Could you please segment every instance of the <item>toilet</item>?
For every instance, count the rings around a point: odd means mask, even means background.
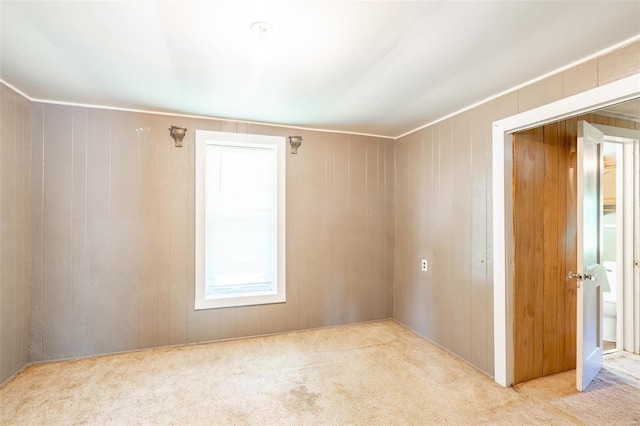
[[[611,291],[603,292],[603,340],[614,342],[616,341],[617,311],[617,286],[616,261],[604,261],[603,265],[606,271],[608,283]]]

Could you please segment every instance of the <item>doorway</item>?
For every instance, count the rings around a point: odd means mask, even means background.
[[[622,270],[632,264],[632,256],[624,256],[625,252],[633,253],[633,223],[626,223],[633,216],[634,194],[628,189],[633,188],[633,164],[624,165],[633,155],[632,145],[640,136],[634,140],[624,137],[636,132],[636,121],[618,118],[614,120],[604,112],[597,111],[513,134],[512,151],[513,167],[512,184],[514,244],[513,302],[514,332],[514,384],[574,369],[577,365],[577,281],[567,275],[572,271],[577,271],[578,241],[578,186],[576,152],[578,129],[583,122],[606,135],[594,152],[593,165],[602,173],[594,182],[594,201],[592,215],[594,227],[591,233],[594,260],[606,269],[606,274],[601,270],[598,282],[603,288],[604,346],[614,350],[623,348],[623,330],[631,327],[629,321],[623,321],[623,289],[631,283]],[[602,123],[615,123],[615,128]]]
[[[597,88],[494,123],[493,138],[493,189],[494,259],[494,334],[495,356],[495,381],[505,387],[514,384],[514,344],[513,287],[514,254],[513,245],[513,200],[511,196],[512,181],[511,176],[512,157],[510,151],[512,134],[518,131],[538,127],[542,125],[635,98],[640,97],[640,73]],[[633,337],[634,352],[637,352],[640,338],[636,309],[636,316]],[[638,287],[638,267],[634,271],[634,283],[633,290],[636,294],[640,294]]]
[[[638,150],[640,142],[640,125],[636,123],[635,129],[621,126],[623,122],[620,118],[616,120],[609,120],[609,124],[595,125],[604,134],[603,153],[601,161],[603,173],[602,178],[603,207],[601,214],[601,237],[600,255],[607,273],[609,288],[603,295],[603,310],[604,318],[603,331],[605,352],[624,350],[639,353],[633,334],[634,326],[634,312],[637,317],[639,295],[633,288],[635,263],[639,259],[633,253],[638,253],[637,228],[637,214],[634,210],[634,206],[640,205],[640,183],[638,179]],[[640,101],[636,102],[634,109],[640,111]]]

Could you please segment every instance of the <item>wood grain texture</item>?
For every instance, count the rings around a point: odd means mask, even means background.
[[[576,296],[567,286],[571,284],[567,279],[567,262],[575,258],[576,219],[575,212],[570,206],[575,206],[575,180],[569,175],[575,168],[575,157],[571,155],[572,146],[568,142],[575,132],[567,131],[575,122],[560,122],[515,134],[513,142],[514,156],[514,237],[515,243],[514,302],[514,376],[517,383],[564,371],[575,367],[571,360],[575,358],[575,303],[571,298]]]
[[[575,271],[576,263],[576,157],[577,125],[580,120],[603,124],[609,123],[612,118],[590,113],[515,134],[513,143],[514,155],[514,229],[515,239],[514,309],[515,379],[517,383],[574,369],[576,361],[576,282],[566,278],[569,271]],[[635,127],[635,123],[617,119],[615,126],[631,128]]]
[[[543,352],[542,357],[543,369],[543,376],[562,371],[558,366],[558,351],[555,351],[557,337],[559,333],[557,309],[558,300],[556,296],[557,288],[561,287],[564,270],[559,268],[560,260],[558,253],[558,242],[564,239],[558,233],[559,198],[564,198],[564,188],[559,187],[560,174],[564,174],[565,167],[560,162],[560,149],[558,145],[558,124],[554,123],[543,128],[545,141],[541,144],[543,151],[544,159],[541,163],[544,169],[544,178],[542,182],[543,196],[542,204],[543,208],[542,215],[544,231],[543,236],[543,304]]]
[[[542,346],[536,347],[537,323],[543,324],[543,314],[537,310],[537,296],[536,288],[544,284],[539,274],[543,265],[528,257],[536,255],[536,239],[542,239],[542,229],[536,229],[536,215],[540,214],[536,207],[536,186],[541,184],[541,177],[536,172],[536,162],[541,162],[545,159],[537,157],[536,145],[542,144],[543,136],[541,129],[535,129],[514,135],[513,148],[514,167],[513,172],[514,237],[515,266],[514,279],[514,345],[517,349],[514,354],[514,367],[516,384],[542,375],[542,355],[539,350]]]

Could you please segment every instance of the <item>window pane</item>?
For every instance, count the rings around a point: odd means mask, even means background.
[[[276,248],[275,244],[276,224],[275,192],[276,188],[276,158],[274,149],[227,146],[207,143],[206,152],[206,283],[205,297],[210,298],[237,293],[255,292],[264,293],[275,293]]]

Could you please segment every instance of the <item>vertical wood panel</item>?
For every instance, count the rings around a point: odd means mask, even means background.
[[[334,174],[332,206],[330,208],[331,215],[329,219],[333,226],[330,233],[334,249],[333,270],[334,275],[332,279],[334,287],[335,301],[337,308],[337,323],[346,323],[348,319],[347,312],[348,308],[347,293],[347,288],[349,284],[347,276],[348,267],[347,260],[348,211],[347,207],[348,193],[348,150],[349,138],[345,135],[336,135],[334,143],[334,164],[335,170]]]
[[[220,338],[220,309],[207,309],[209,310],[204,310],[198,313],[199,317],[198,336],[198,341],[213,341]],[[189,306],[188,309],[192,309]]]
[[[24,270],[22,280],[17,283],[21,289],[23,300],[22,307],[22,330],[21,334],[22,342],[22,347],[21,354],[14,366],[16,370],[20,368],[29,361],[30,341],[31,311],[31,199],[31,182],[30,178],[31,154],[31,147],[30,140],[31,136],[30,125],[30,120],[31,102],[19,96],[19,102],[22,106],[21,117],[22,130],[22,138],[17,141],[23,148],[23,157],[20,165],[22,186],[22,190],[20,191],[21,201],[24,208],[22,215],[20,216],[24,222],[24,229],[22,237],[24,254],[24,260],[18,266]]]
[[[555,304],[556,308],[556,329],[557,331],[555,344],[557,349],[555,365],[558,371],[562,371],[567,369],[565,350],[565,341],[568,329],[566,324],[571,321],[565,311],[564,306],[565,294],[570,283],[566,274],[569,271],[566,257],[562,254],[567,252],[569,247],[567,241],[569,236],[566,233],[568,229],[567,202],[567,194],[569,182],[568,151],[563,135],[566,133],[566,121],[561,121],[556,123],[555,136],[558,149],[557,164],[558,176],[557,185],[557,228],[559,233],[564,232],[566,238],[557,238],[557,247],[558,270],[561,275],[556,290]]]
[[[0,301],[0,353],[0,379],[4,380],[12,375],[15,371],[16,360],[14,350],[17,336],[17,328],[16,319],[17,313],[16,300],[19,290],[16,284],[16,258],[15,246],[17,239],[15,222],[17,214],[15,207],[18,200],[15,188],[17,179],[16,160],[16,99],[3,87],[0,102],[2,121],[0,129],[0,290],[2,294]]]
[[[364,248],[361,255],[364,268],[363,278],[364,288],[364,297],[360,300],[364,305],[364,320],[368,321],[378,317],[376,313],[380,290],[379,285],[379,280],[380,274],[378,270],[377,264],[371,264],[369,260],[378,258],[377,253],[380,243],[378,240],[378,230],[381,228],[379,218],[378,197],[379,193],[378,182],[378,144],[371,138],[366,138],[365,155],[365,212],[364,225],[365,229],[363,242]]]
[[[44,142],[44,183],[43,222],[44,226],[43,265],[44,277],[43,298],[46,302],[43,308],[43,357],[47,359],[65,357],[73,344],[71,336],[72,308],[71,234],[72,212],[72,166],[71,162],[73,121],[71,108],[45,105],[44,114],[45,137]]]
[[[363,307],[360,301],[366,289],[363,285],[363,277],[365,267],[361,253],[363,249],[362,238],[365,230],[364,221],[364,214],[366,207],[365,193],[366,177],[366,145],[363,137],[350,136],[348,147],[348,215],[347,252],[347,280],[348,284],[347,299],[347,322],[355,322],[362,321],[364,317]]]
[[[384,259],[385,254],[386,214],[385,181],[386,175],[385,156],[386,148],[386,144],[384,140],[378,140],[374,142],[377,150],[377,171],[376,175],[377,193],[377,202],[375,208],[377,218],[376,239],[376,248],[375,259]],[[385,276],[385,262],[376,262],[375,267],[376,268],[375,275],[377,281],[376,285],[375,314],[375,318],[380,318],[385,316],[385,290],[388,285]]]
[[[384,300],[385,311],[383,317],[389,317],[393,316],[393,310],[394,302],[393,298],[395,285],[393,285],[394,281],[394,264],[393,259],[396,246],[395,242],[396,190],[396,157],[395,142],[386,141],[385,162],[385,239],[384,250],[382,260],[385,266],[384,269],[385,291]]]
[[[454,277],[452,283],[452,298],[453,302],[452,307],[452,349],[469,361],[472,357],[471,345],[472,341],[471,328],[472,321],[471,266],[471,249],[470,245],[471,233],[471,189],[472,185],[471,176],[472,164],[470,140],[470,119],[468,113],[457,117],[452,121],[453,125],[452,144],[454,153],[452,157],[452,176],[455,176],[456,186],[455,194],[452,198],[452,256]]]
[[[421,246],[420,251],[424,259],[428,262],[427,266],[428,268],[427,273],[423,272],[425,289],[425,299],[421,317],[424,324],[421,328],[425,336],[429,338],[433,338],[434,329],[437,325],[433,322],[435,320],[431,306],[433,304],[434,292],[433,265],[433,242],[431,238],[433,231],[433,208],[434,200],[432,195],[434,190],[434,181],[437,177],[434,171],[434,145],[433,128],[428,128],[422,131],[422,189],[420,197],[422,201]]]
[[[261,306],[248,306],[244,308],[246,312],[246,336],[256,336],[262,334],[262,321]]]
[[[407,199],[406,220],[404,224],[407,242],[407,247],[400,264],[405,271],[406,276],[405,287],[403,294],[408,311],[407,324],[412,329],[417,330],[421,328],[420,321],[425,300],[424,274],[421,270],[421,264],[420,248],[422,205],[421,195],[422,173],[422,132],[417,132],[405,142],[407,146],[407,168],[406,195]]]
[[[43,200],[44,182],[43,178],[44,154],[44,105],[40,103],[35,103],[32,108],[31,117],[31,145],[32,149],[31,166],[31,183],[31,267],[31,323],[30,327],[31,341],[30,358],[33,362],[42,360],[42,333],[43,287],[44,278],[43,263]]]
[[[487,357],[489,365],[486,372],[492,376],[494,373],[494,314],[493,295],[494,297],[493,280],[493,224],[493,220],[488,220],[486,233],[487,237],[486,243],[487,251],[487,274],[486,297],[487,313],[485,322],[485,326],[487,331]],[[486,170],[487,182],[486,193],[487,191],[487,218],[492,217],[493,194],[492,181],[492,128],[489,126],[482,126],[485,133],[485,143],[487,148],[485,152],[485,159],[488,165]],[[486,112],[490,123],[498,111],[494,103],[485,104]],[[505,162],[505,167],[511,168],[512,164],[511,154]]]
[[[440,126],[438,125],[432,127],[432,161],[431,165],[432,171],[432,176],[430,192],[430,197],[431,201],[430,206],[432,222],[430,238],[431,240],[431,249],[429,261],[429,268],[433,283],[432,290],[432,297],[429,309],[429,320],[432,325],[429,337],[440,344],[443,337],[442,329],[443,325],[439,321],[442,298],[443,274],[442,266],[439,261],[441,255],[440,250],[440,233],[442,230],[440,220],[440,182],[441,178],[440,157],[441,153],[440,134]]]
[[[29,362],[31,303],[31,208],[31,151],[29,142],[32,119],[37,120],[41,131],[42,117],[42,110],[35,111],[31,118],[29,101],[6,87],[0,85],[0,287],[0,383],[3,383],[22,368]],[[42,146],[40,138],[40,153]]]
[[[236,337],[241,337],[248,336],[247,329],[247,322],[246,307],[236,307],[235,310],[235,325]]]
[[[284,315],[283,304],[280,303],[276,304],[261,305],[261,319],[262,325],[261,334],[269,334],[280,333],[284,331]]]
[[[307,248],[310,253],[308,262],[309,266],[308,309],[308,327],[313,328],[325,325],[326,312],[331,309],[325,288],[325,283],[327,282],[326,269],[327,260],[330,256],[330,250],[327,244],[326,221],[327,212],[326,207],[326,144],[321,135],[315,133],[312,140],[304,147],[305,154],[314,160],[307,163],[310,169],[308,190],[309,194],[309,244]],[[298,155],[303,154],[301,149]]]
[[[438,321],[443,324],[442,331],[442,343],[445,348],[452,350],[453,331],[451,320],[451,311],[453,304],[458,302],[453,297],[451,285],[455,272],[452,262],[452,247],[450,233],[454,228],[451,216],[454,184],[453,180],[452,159],[454,155],[452,143],[452,124],[449,120],[441,124],[439,137],[440,153],[439,211],[439,233],[438,254],[435,267],[441,267],[442,286],[440,296],[441,303],[438,312]]]
[[[337,249],[339,248],[337,235],[338,229],[338,219],[336,196],[337,185],[342,185],[337,180],[336,157],[336,151],[340,149],[336,141],[336,136],[332,134],[325,137],[326,155],[326,185],[325,199],[326,207],[325,230],[328,248],[330,251],[330,256],[327,260],[326,265],[327,270],[326,274],[325,303],[326,325],[335,325],[340,323],[340,310],[342,306],[342,284],[340,280],[340,272],[336,269],[337,264],[340,260],[340,255]]]
[[[238,335],[236,330],[237,328],[236,313],[237,308],[226,308],[220,310],[220,339],[229,339],[236,338]]]
[[[309,228],[310,224],[309,220],[310,198],[308,190],[309,186],[309,161],[308,150],[300,150],[297,155],[289,155],[289,159],[296,157],[294,161],[297,163],[297,177],[293,184],[299,186],[295,194],[294,202],[297,206],[297,215],[295,219],[298,226],[296,230],[298,237],[297,263],[298,263],[296,284],[298,296],[297,301],[298,319],[298,328],[308,328],[309,282],[308,264],[309,260]],[[304,132],[298,133],[308,140],[309,136]]]
[[[110,269],[110,174],[111,164],[110,115],[109,111],[94,109],[88,109],[87,114],[87,170],[91,171],[87,177],[87,310],[88,314],[86,329],[86,354],[100,354],[109,352],[110,328],[110,286],[111,282]]]
[[[15,220],[14,224],[15,230],[15,255],[14,259],[15,277],[13,284],[15,291],[13,324],[15,324],[15,336],[13,348],[13,355],[12,370],[18,369],[23,363],[23,319],[25,312],[23,303],[27,293],[25,286],[26,277],[23,265],[26,263],[25,248],[26,237],[25,208],[24,198],[25,200],[24,184],[25,180],[23,159],[28,148],[28,144],[23,143],[24,138],[22,122],[24,114],[22,103],[19,97],[14,97],[15,111],[13,123],[14,129],[15,163],[16,175],[14,187],[15,199],[15,204],[13,208],[15,212]]]
[[[200,317],[194,306],[195,300],[195,195],[195,139],[197,126],[203,120],[193,119],[189,119],[187,134],[186,147],[183,143],[183,149],[186,149],[188,154],[187,165],[187,178],[186,182],[187,200],[186,206],[187,224],[186,237],[187,235],[186,292],[187,316],[187,342],[192,343],[199,342],[198,337],[200,330]],[[220,337],[220,324],[218,320],[218,340]]]
[[[487,159],[487,154],[490,150],[490,139],[486,134],[484,123],[488,121],[486,108],[477,108],[471,118],[470,140],[471,150],[471,195],[470,206],[471,216],[470,229],[471,235],[470,239],[471,309],[471,362],[482,370],[487,372],[492,361],[488,356],[488,336],[494,334],[487,327],[488,296],[487,267],[487,240],[490,236],[487,232],[488,213],[487,190],[487,169],[490,169]]]
[[[535,146],[542,143],[542,129],[533,129],[516,134],[513,139],[514,161],[513,171],[514,175],[513,197],[514,225],[514,262],[515,266],[514,277],[514,377],[516,384],[540,376],[542,371],[538,371],[536,353],[543,348],[536,346],[536,313],[541,317],[541,312],[536,312],[536,287],[540,285],[537,268],[543,266],[532,261],[536,248],[536,235],[539,230],[536,229],[536,186],[538,177],[536,173],[535,162],[543,160],[536,157],[536,151]]]
[[[300,295],[298,287],[295,283],[299,283],[299,263],[301,246],[300,245],[300,217],[299,203],[301,192],[305,189],[301,186],[300,177],[300,168],[299,157],[296,155],[289,155],[287,152],[286,169],[286,231],[287,239],[286,254],[287,258],[286,269],[287,293],[286,295],[287,301],[284,314],[285,320],[285,330],[289,331],[298,329],[299,325],[299,315]]]
[[[70,351],[71,356],[81,356],[86,353],[85,340],[86,336],[87,300],[86,232],[87,216],[86,218],[87,170],[87,111],[83,108],[73,108],[72,159],[72,226],[72,251],[71,255],[72,269],[72,332],[73,345]]]
[[[139,115],[134,113],[111,111],[111,180],[110,189],[111,209],[110,232],[111,287],[110,302],[110,351],[121,351],[138,347],[139,277],[139,174],[140,151],[139,139],[137,130],[140,126]]]
[[[157,115],[141,114],[139,131],[140,145],[140,180],[139,193],[140,215],[139,222],[140,226],[139,233],[140,242],[139,263],[140,268],[138,326],[139,347],[144,348],[153,347],[158,345],[158,277],[159,221],[159,170],[158,157],[159,141],[157,137],[153,137],[151,129],[157,126]]]
[[[534,168],[534,199],[536,204],[530,206],[533,213],[534,223],[534,245],[530,260],[531,262],[531,283],[534,283],[534,297],[532,306],[536,315],[534,317],[534,333],[533,338],[534,358],[534,370],[537,377],[543,374],[543,359],[544,351],[537,350],[543,347],[545,317],[544,312],[545,297],[544,290],[544,275],[542,272],[545,265],[545,254],[544,250],[545,230],[543,216],[539,210],[536,212],[535,205],[544,205],[544,181],[549,177],[544,174],[545,157],[544,146],[544,132],[542,128],[532,130],[536,136],[536,143],[531,147],[535,157],[533,166]]]
[[[400,206],[396,212],[395,219],[395,237],[403,243],[398,245],[394,253],[394,284],[394,317],[404,324],[408,324],[409,307],[407,304],[407,270],[405,264],[409,249],[407,226],[409,205],[408,194],[408,144],[407,140],[397,141],[395,153],[398,166],[396,170],[396,195],[397,205]]]
[[[171,227],[172,209],[172,168],[171,153],[174,148],[171,138],[167,136],[169,126],[173,124],[169,116],[157,116],[157,125],[150,129],[151,138],[158,141],[158,204],[157,208],[158,222],[158,269],[157,309],[158,313],[157,325],[158,345],[162,346],[171,344],[171,322],[173,305],[171,299],[172,288],[171,269],[172,248],[171,243],[172,231]]]
[[[170,243],[170,332],[169,341],[171,345],[187,343],[187,302],[187,287],[188,239],[187,235],[188,227],[187,190],[189,177],[188,172],[188,150],[184,148],[176,148],[171,145],[170,154]],[[187,119],[172,117],[171,125],[183,127],[187,127]]]
[[[558,245],[559,237],[557,220],[558,214],[558,205],[559,191],[563,196],[565,192],[559,189],[559,178],[558,161],[559,153],[557,137],[557,124],[554,123],[543,127],[544,141],[543,145],[544,153],[544,160],[543,164],[545,177],[542,183],[543,193],[542,207],[543,229],[543,251],[544,257],[542,267],[544,312],[543,313],[543,364],[542,375],[546,376],[561,371],[557,365],[557,353],[556,340],[560,330],[557,323],[557,301],[556,296],[557,288],[561,286],[562,277],[558,267]]]

